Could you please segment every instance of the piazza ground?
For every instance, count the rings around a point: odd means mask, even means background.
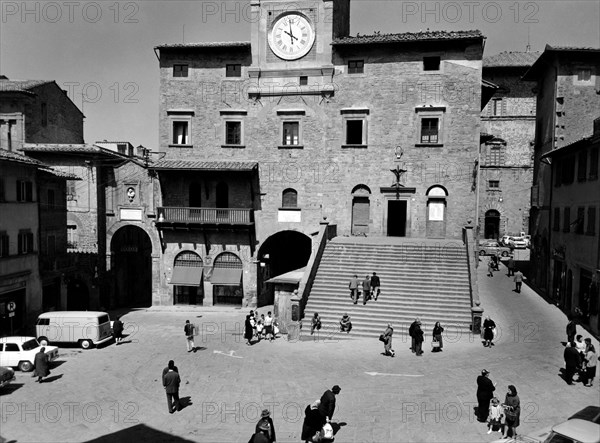
[[[395,358],[384,357],[378,339],[352,339],[328,330],[312,340],[305,331],[299,340],[290,343],[284,338],[247,347],[241,334],[246,310],[233,309],[161,310],[157,308],[128,312],[123,319],[130,334],[129,343],[86,351],[75,348],[61,348],[60,364],[53,368],[48,383],[36,384],[30,374],[18,373],[16,382],[1,393],[0,442],[112,442],[126,441],[167,442],[248,442],[262,408],[270,408],[279,442],[299,442],[304,408],[335,384],[342,386],[333,420],[341,425],[335,442],[487,442],[499,437],[486,434],[486,425],[477,422],[473,414],[477,377],[485,367],[503,400],[508,383],[517,386],[522,406],[521,425],[518,431],[523,434],[557,423],[585,406],[599,404],[598,380],[591,389],[578,384],[569,387],[558,375],[563,363],[566,317],[525,286],[520,296],[511,290],[515,288],[504,267],[490,279],[481,265],[478,272],[482,305],[498,325],[501,333],[494,348],[484,348],[479,337],[446,330],[444,353],[430,353],[431,325],[426,325],[425,355],[419,359],[410,352],[407,337],[397,335],[409,325],[396,325]],[[170,358],[176,362],[182,377],[180,395],[189,404],[180,412],[169,415],[160,374]],[[187,353],[182,329],[186,318],[200,325],[201,333],[196,339],[197,353]],[[578,328],[585,338],[590,335]]]

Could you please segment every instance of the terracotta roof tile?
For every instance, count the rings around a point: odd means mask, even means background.
[[[216,161],[202,161],[180,160],[160,160],[151,166],[150,169],[167,170],[208,170],[223,171],[227,170],[250,171],[258,166],[258,162]]]
[[[35,88],[35,87],[54,82],[53,80],[18,80],[0,79],[0,92],[26,92],[31,93],[31,89]]]
[[[0,149],[0,160],[11,161],[13,162],[29,164],[35,166],[46,166],[41,162],[25,155],[4,149]]]
[[[483,58],[483,68],[492,67],[525,67],[532,66],[533,64],[541,54],[540,52],[501,52],[501,53]]]
[[[428,31],[412,33],[399,33],[362,35],[351,36],[335,39],[332,44],[337,46],[342,45],[379,44],[377,43],[399,43],[419,41],[461,40],[470,39],[485,38],[479,30],[471,30],[469,31]]]

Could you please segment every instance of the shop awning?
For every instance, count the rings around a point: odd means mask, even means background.
[[[213,274],[212,272],[211,282],[213,285],[230,286],[239,286],[241,283],[242,269],[236,268],[213,268]]]
[[[200,286],[202,276],[203,268],[201,267],[179,266],[174,266],[173,273],[171,279],[170,284],[181,286]]]

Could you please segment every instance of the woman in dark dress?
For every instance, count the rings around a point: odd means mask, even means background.
[[[488,315],[483,324],[484,332],[483,336],[484,340],[484,345],[485,347],[489,347],[493,346],[493,341],[494,335],[493,331],[496,326],[495,322]]]
[[[38,378],[37,382],[41,383],[43,378],[48,376],[50,374],[48,357],[45,353],[45,347],[41,347],[40,351],[35,354],[34,362],[35,370],[32,376],[37,376]]]
[[[439,343],[439,347],[431,349],[434,352],[439,352],[443,351],[443,346],[442,333],[444,330],[439,321],[435,323],[435,325],[433,329],[433,339],[434,341]]]
[[[245,322],[245,327],[244,338],[246,339],[246,343],[247,345],[251,345],[251,341],[253,337],[254,333],[254,331],[251,320],[251,316],[247,314]]]
[[[123,323],[120,319],[120,317],[117,317],[113,324],[113,336],[115,340],[116,345],[120,344],[122,342],[123,336],[123,331],[124,327]]]
[[[321,417],[318,410],[318,408],[321,400],[317,400],[312,404],[307,406],[305,410],[305,418],[303,424],[302,430],[301,439],[302,440],[308,443],[311,442],[314,435],[321,430]]]
[[[520,400],[517,394],[517,391],[514,385],[508,385],[508,393],[506,394],[505,401],[503,405],[505,413],[506,437],[516,437],[516,429],[520,423]]]

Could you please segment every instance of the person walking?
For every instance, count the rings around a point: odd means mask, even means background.
[[[352,325],[350,316],[346,313],[345,313],[340,321],[340,331],[349,333],[352,329]]]
[[[268,435],[269,429],[268,425],[265,423],[263,423],[258,426],[257,425],[256,431],[250,439],[248,443],[270,443]]]
[[[251,314],[247,314],[245,322],[244,337],[246,339],[246,343],[247,345],[251,345],[252,339],[254,335],[254,329],[252,325],[251,318]]]
[[[321,419],[318,408],[321,400],[317,400],[306,407],[305,412],[305,416],[302,428],[301,439],[306,443],[311,443],[314,441],[313,438],[315,434],[319,432],[321,428]]]
[[[340,393],[341,389],[339,385],[334,385],[331,390],[325,391],[320,400],[318,408],[321,418],[321,426],[328,422],[326,421],[332,419],[335,410],[336,402],[336,396]]]
[[[321,329],[322,323],[321,325],[321,320],[318,313],[316,311],[311,321],[311,335],[313,335],[316,328],[317,331]]]
[[[476,393],[478,404],[477,414],[478,416],[478,421],[485,423],[489,414],[490,402],[494,395],[495,385],[489,378],[489,371],[483,369],[481,375],[477,377],[477,393]]]
[[[517,269],[515,273],[514,272],[514,276],[513,280],[515,284],[515,291],[520,294],[521,290],[522,284],[524,277],[521,271]]]
[[[261,414],[261,418],[259,420],[256,425],[256,430],[257,434],[265,424],[268,430],[265,434],[268,439],[268,443],[276,443],[276,435],[274,426],[272,418],[270,416],[270,412],[268,409],[264,409]]]
[[[514,385],[509,385],[503,406],[505,415],[506,438],[517,437],[516,429],[520,423],[520,400],[517,394],[517,391]]]
[[[564,352],[565,368],[565,380],[569,385],[573,385],[573,377],[577,370],[581,364],[581,356],[578,350],[577,350],[575,342],[571,342],[571,343],[567,345]]]
[[[162,381],[164,386],[164,378],[165,376],[169,371],[171,369],[175,372],[179,374],[179,371],[175,364],[173,360],[171,360],[168,362],[168,366],[163,369],[162,376]]]
[[[163,378],[163,384],[167,397],[168,409],[171,414],[175,412],[180,410],[179,395],[179,389],[181,380],[179,374],[174,369],[174,362],[171,368],[171,362],[170,360],[168,371]]]
[[[122,321],[120,320],[120,316],[118,316],[114,322],[113,325],[113,336],[115,340],[116,345],[118,345],[122,342],[124,326]]]
[[[411,324],[408,331],[409,335],[411,338],[411,346],[410,348],[413,353],[415,352],[415,343],[414,330],[420,320],[418,319],[420,318],[416,318],[414,322],[412,323]]]
[[[380,294],[380,279],[374,271],[370,281],[371,291],[372,297],[374,301],[377,301],[378,297]]]
[[[492,258],[490,257],[489,261],[488,262],[488,272],[487,276],[489,277],[493,277],[494,263]]]
[[[186,336],[187,344],[187,352],[190,352],[195,349],[194,338],[194,325],[189,322],[191,321],[187,320],[186,319],[186,323],[184,327],[184,332]]]
[[[598,358],[595,348],[591,341],[591,338],[586,338],[585,341],[586,345],[585,360],[585,369],[584,376],[582,381],[586,387],[593,387],[593,381],[595,377]]]
[[[48,357],[45,352],[45,347],[41,347],[39,352],[35,354],[34,359],[34,364],[35,370],[33,376],[38,376],[37,382],[42,383],[44,377],[46,377],[50,374]]]
[[[443,350],[443,343],[442,334],[444,330],[439,321],[435,323],[432,334],[433,336],[433,341],[434,343],[438,343],[438,345],[432,348],[432,352],[442,352]]]
[[[366,305],[367,301],[368,301],[371,295],[371,287],[370,278],[367,274],[365,278],[362,282],[363,298],[363,305]]]
[[[416,356],[422,356],[423,354],[422,348],[422,344],[424,340],[424,333],[422,329],[421,328],[421,323],[422,322],[418,321],[415,327],[413,332],[414,334],[415,348],[415,352]]]
[[[507,262],[508,276],[514,276],[515,267],[515,263],[513,255],[510,255],[510,256]]]
[[[494,345],[493,341],[494,337],[494,330],[497,326],[488,314],[483,324],[484,331],[483,333],[484,343],[484,347],[490,347]]]
[[[395,352],[392,348],[392,343],[393,329],[390,322],[389,324],[388,322],[386,330],[384,332],[381,337],[384,344],[384,355],[393,357],[395,356]]]
[[[265,338],[269,337],[269,339],[271,343],[274,339],[273,320],[273,318],[271,312],[272,311],[268,311],[266,318],[265,316],[264,324]]]
[[[576,326],[576,324],[571,315],[569,315],[568,318],[568,323],[566,327],[567,341],[568,345],[569,344],[574,341],[575,337],[577,333]]]
[[[350,295],[352,299],[354,304],[357,304],[358,296],[358,291],[359,283],[357,275],[354,275],[353,279],[352,277],[349,283]]]

